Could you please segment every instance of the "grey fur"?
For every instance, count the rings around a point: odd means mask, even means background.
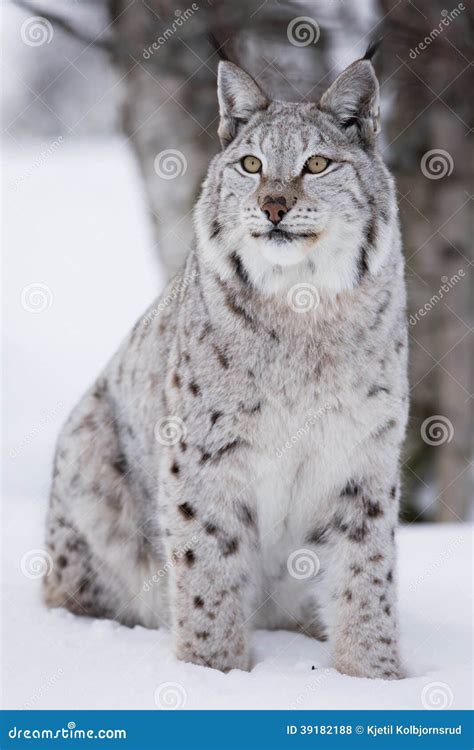
[[[230,63],[221,63],[219,90],[223,150],[211,163],[195,213],[197,242],[181,273],[168,285],[159,302],[138,322],[100,378],[74,410],[59,438],[46,539],[56,565],[45,582],[45,602],[77,612],[153,627],[170,624],[178,658],[224,670],[249,668],[249,627],[294,628],[329,641],[335,667],[350,675],[394,678],[401,677],[397,641],[394,531],[398,517],[399,453],[407,418],[405,286],[393,182],[376,150],[378,84],[368,59],[350,65],[318,105],[270,102],[251,79]],[[276,234],[261,205],[271,197],[287,208]],[[306,577],[291,568],[296,554],[318,561],[319,569]],[[320,174],[307,174],[305,164],[311,154],[330,159],[328,170]],[[263,163],[262,174],[248,174],[240,164],[245,155],[257,156]],[[302,314],[300,294],[311,302]]]

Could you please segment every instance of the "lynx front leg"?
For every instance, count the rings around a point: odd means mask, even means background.
[[[175,651],[178,658],[214,668],[226,672],[234,668],[249,670],[248,620],[251,602],[251,571],[256,528],[254,515],[247,503],[243,501],[235,482],[231,481],[224,467],[226,460],[221,460],[221,472],[216,471],[217,467],[211,467],[199,481],[177,479],[177,486],[168,494],[169,535],[168,539],[170,558],[173,564],[170,579],[170,593]],[[180,474],[181,466],[175,460],[170,471]]]
[[[333,581],[332,641],[334,665],[340,671],[349,675],[374,678],[395,679],[402,677],[398,652],[398,632],[396,615],[395,568],[395,551],[394,532],[398,515],[398,494],[397,485],[388,485],[371,479],[362,482],[352,481],[344,488],[338,501],[339,508],[333,520],[336,542],[332,568]]]

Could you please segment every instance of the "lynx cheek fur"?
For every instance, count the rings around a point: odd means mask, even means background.
[[[223,151],[212,161],[196,210],[197,247],[191,251],[183,270],[163,294],[162,302],[137,323],[109,366],[71,414],[58,443],[46,538],[55,565],[44,585],[47,605],[150,627],[170,624],[178,658],[225,671],[249,668],[249,627],[298,629],[330,643],[334,666],[343,673],[363,677],[400,678],[396,613],[394,537],[399,503],[399,453],[407,418],[405,291],[394,185],[377,151],[378,85],[370,60],[363,58],[344,71],[316,105],[269,102],[253,80],[231,63],[221,63],[218,83]]]

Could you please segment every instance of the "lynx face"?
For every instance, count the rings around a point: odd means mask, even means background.
[[[226,276],[226,257],[236,254],[253,284],[271,292],[297,280],[309,280],[320,287],[335,291],[352,288],[359,283],[371,265],[377,266],[378,245],[387,246],[390,221],[388,207],[393,201],[391,180],[375,148],[375,136],[378,130],[378,85],[370,61],[361,60],[349,67],[326,92],[318,105],[269,102],[251,78],[230,63],[221,63],[219,75],[219,96],[221,116],[219,131],[224,149],[212,162],[197,210],[197,229],[201,246],[209,245],[205,254]]]

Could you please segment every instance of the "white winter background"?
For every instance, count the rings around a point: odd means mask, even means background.
[[[4,149],[4,273],[4,458],[2,625],[3,706],[7,708],[121,708],[125,709],[298,708],[469,708],[471,677],[471,527],[467,525],[417,525],[401,528],[398,534],[401,646],[408,677],[398,682],[358,679],[340,675],[331,668],[327,646],[291,632],[255,632],[252,637],[253,669],[248,673],[235,670],[226,675],[206,668],[178,662],[172,654],[170,634],[164,629],[126,628],[114,622],[81,618],[61,610],[49,611],[41,604],[38,559],[43,548],[43,528],[54,444],[60,426],[77,399],[102,368],[132,324],[159,291],[161,283],[136,166],[127,148],[117,138],[94,142],[63,141],[43,159],[41,142]]]

